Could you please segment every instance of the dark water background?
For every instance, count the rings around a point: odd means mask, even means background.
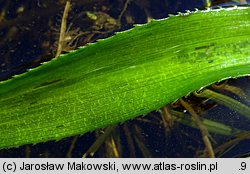
[[[27,69],[38,66],[41,62],[48,61],[55,56],[56,44],[58,37],[61,19],[64,8],[65,1],[33,0],[35,1],[21,0],[12,1],[0,1],[0,12],[7,9],[4,19],[0,21],[0,80],[5,80],[16,74],[24,73]],[[170,134],[166,138],[162,125],[152,125],[137,120],[127,121],[126,126],[134,133],[134,125],[139,126],[145,149],[148,149],[148,154],[143,154],[141,151],[142,146],[136,144],[134,154],[137,157],[143,157],[147,156],[154,157],[193,157],[197,156],[198,151],[204,149],[204,146],[199,132],[195,129],[177,123]],[[175,14],[178,12],[185,12],[185,10],[204,9],[206,3],[202,0],[131,0],[121,20],[121,26],[114,28],[105,34],[95,35],[88,41],[94,42],[97,38],[104,38],[111,35],[116,31],[122,31],[132,27],[134,23],[146,23],[148,17],[159,19],[167,17],[167,14]],[[69,25],[73,20],[73,29],[79,28],[84,31],[89,31],[93,30],[91,22],[82,19],[78,16],[84,11],[101,11],[116,20],[124,7],[125,0],[94,0],[90,1],[86,0],[84,1],[73,1],[73,9],[70,10]],[[19,148],[4,150],[0,150],[0,157],[65,157],[74,138],[72,137],[56,142],[53,141],[32,146],[23,146]],[[249,131],[250,123],[244,121],[240,115],[230,109],[223,106],[218,106],[213,109],[209,110],[208,115],[214,118],[223,118],[224,122],[236,127],[244,128]],[[91,132],[79,137],[71,154],[72,157],[81,157],[95,140],[95,133]],[[237,157],[250,152],[250,140],[245,140],[232,148],[230,151],[222,155],[222,157]],[[250,106],[250,82],[245,78],[230,81],[232,85],[238,86],[245,91],[248,97],[247,101],[241,99],[236,96],[230,96]],[[116,130],[121,138],[122,149],[122,153],[121,157],[131,157],[131,150],[125,135],[119,126]],[[215,0],[211,2],[214,5],[226,6],[234,4],[240,4],[239,2],[223,0]],[[219,136],[215,136],[218,145],[228,140],[228,137]],[[105,147],[102,147],[95,157],[102,157],[106,156]],[[75,45],[79,46],[86,43],[86,38],[82,37]],[[153,111],[151,114],[155,115],[159,117],[159,113]],[[102,28],[101,31],[108,30]]]

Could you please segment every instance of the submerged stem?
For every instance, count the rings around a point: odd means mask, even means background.
[[[180,99],[181,104],[187,109],[192,116],[198,127],[202,135],[203,140],[207,150],[207,154],[208,152],[209,157],[213,158],[215,157],[212,145],[209,139],[209,133],[207,129],[203,124],[201,120],[198,115],[190,105],[182,99]]]
[[[208,89],[204,89],[201,93],[196,93],[194,94],[198,97],[201,97],[208,98],[218,103],[219,104],[226,106],[236,111],[248,119],[250,119],[250,107],[247,106],[227,96],[216,92]]]

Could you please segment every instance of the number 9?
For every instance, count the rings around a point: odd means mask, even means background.
[[[246,162],[241,162],[241,170],[245,170],[246,168]]]

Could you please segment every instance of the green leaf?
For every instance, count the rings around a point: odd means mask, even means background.
[[[174,16],[161,20],[155,20],[145,25],[135,27],[131,30],[119,33],[112,37],[94,43],[46,63],[23,74],[6,81],[0,82],[0,148],[6,148],[51,140],[56,140],[73,135],[80,134],[110,125],[123,122],[141,115],[145,114],[192,92],[213,83],[227,78],[244,76],[250,74],[250,9],[246,7],[227,9],[200,11]]]

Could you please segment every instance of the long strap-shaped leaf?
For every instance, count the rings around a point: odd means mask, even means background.
[[[203,87],[226,78],[244,76],[250,74],[250,7],[241,7],[243,8],[226,9],[214,11],[198,11],[171,17],[141,26],[137,26],[130,30],[117,34],[112,37],[84,47],[46,63],[21,75],[18,75],[11,79],[0,83],[0,148],[4,148],[59,139],[76,134],[81,134],[112,124],[119,123],[159,108],[164,105]]]

